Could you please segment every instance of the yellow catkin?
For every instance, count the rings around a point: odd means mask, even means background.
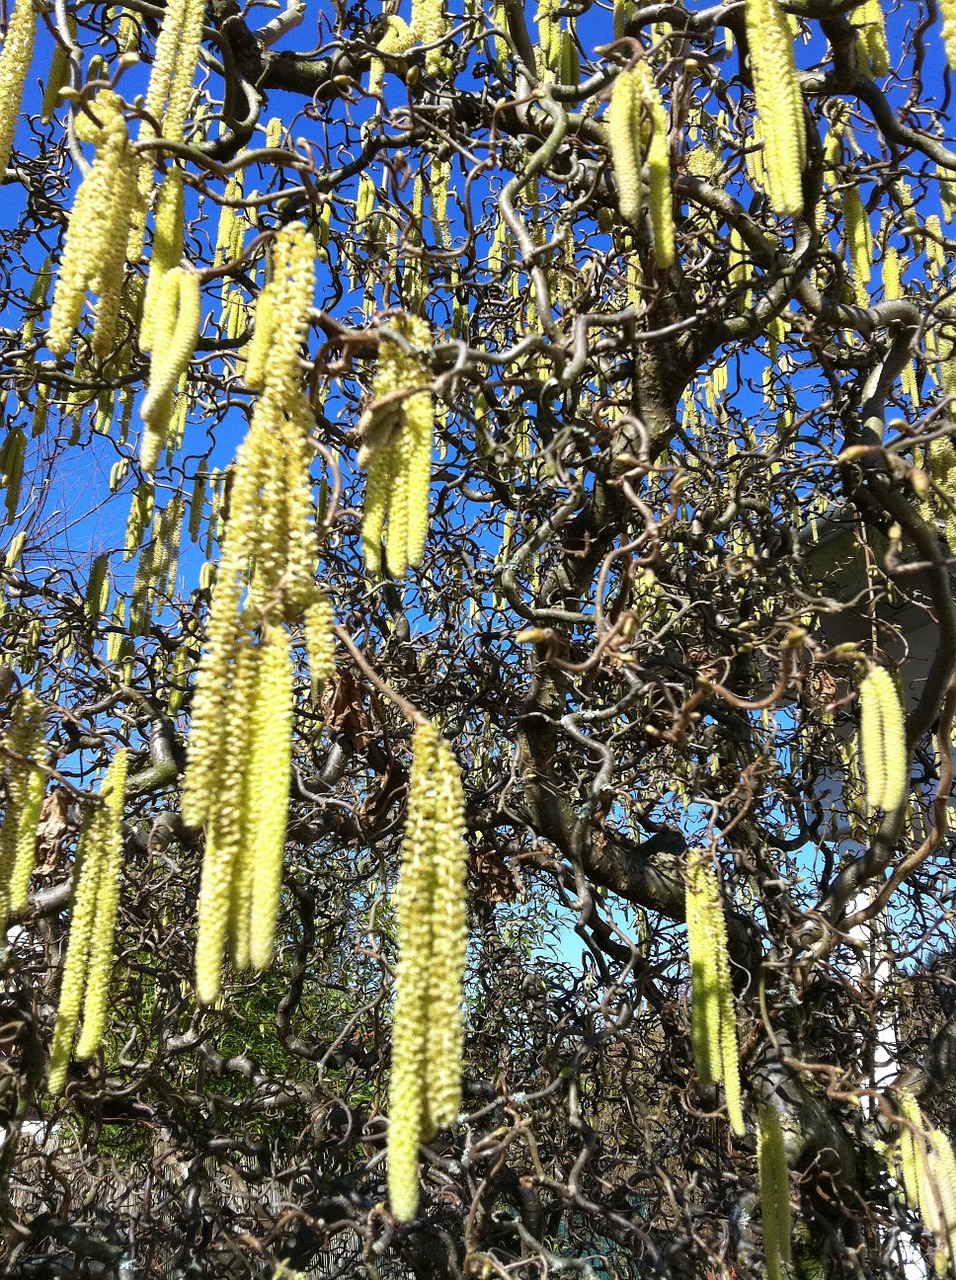
[[[2,739],[4,751],[1,760],[6,790],[6,804],[0,829],[0,930],[11,912],[17,912],[25,906],[28,886],[35,859],[37,825],[40,817],[46,776],[42,767],[47,758],[44,742],[44,705],[27,689],[17,696],[9,729]]]
[[[634,70],[624,70],[618,74],[612,87],[610,103],[605,116],[605,123],[618,193],[618,204],[622,218],[627,222],[637,223],[641,207],[641,170],[640,147],[639,104],[636,74]]]
[[[16,0],[0,56],[0,176],[5,171],[9,162],[25,84],[34,52],[37,16],[33,0]]]
[[[178,266],[183,255],[184,233],[184,202],[182,178],[180,169],[171,168],[157,192],[155,209],[155,228],[152,253],[143,306],[139,338],[140,349],[148,354],[152,349],[153,327],[165,275]]]
[[[764,156],[771,206],[780,215],[796,215],[803,206],[801,175],[806,159],[806,136],[803,104],[795,62],[793,40],[788,24],[777,0],[746,0],[745,15],[756,104],[764,138]]]
[[[61,90],[70,83],[71,63],[69,52],[64,44],[56,39],[47,78],[45,82],[40,114],[42,123],[49,124],[53,119],[54,113],[59,103]],[[75,41],[77,34],[76,18],[71,14],[66,17],[70,37]],[[0,64],[0,78],[4,74]]]
[[[381,568],[380,543],[386,520],[386,560],[389,571],[398,578],[422,561],[427,531],[434,416],[427,366],[415,354],[406,354],[396,342],[383,338],[380,347],[379,365],[373,384],[373,400],[362,419],[363,442],[358,462],[368,470],[362,532],[363,552],[369,574],[375,576]],[[413,348],[424,349],[430,345],[430,332],[425,321],[401,313],[386,322]]]
[[[465,886],[467,855],[460,775],[450,747],[431,724],[421,724],[415,729],[401,875],[396,897],[398,956],[392,1043],[392,1072],[388,1145],[388,1185],[392,1212],[399,1221],[413,1220],[418,1207],[417,1154],[419,1143],[455,1119],[460,1102],[461,1052],[461,1003],[466,943]]]
[[[218,997],[221,987],[221,966],[226,944],[241,967],[248,953],[248,893],[251,879],[237,863],[246,851],[243,840],[243,770],[247,745],[247,730],[252,711],[256,670],[254,647],[248,643],[242,645],[224,674],[229,682],[230,695],[220,728],[216,764],[217,797],[208,822],[200,886],[196,958],[196,984],[199,1003],[212,1004]]]
[[[103,804],[94,821],[99,848],[97,853],[101,866],[97,887],[96,909],[90,941],[82,1025],[75,1055],[81,1060],[91,1057],[100,1045],[106,1026],[114,934],[119,900],[123,845],[122,818],[127,771],[127,756],[124,749],[117,752],[105,777],[100,792]]]
[[[305,610],[304,625],[304,636],[312,683],[313,696],[317,696],[322,685],[335,673],[335,641],[332,629],[334,615],[332,603],[327,593],[321,592],[316,600]]]
[[[245,802],[247,839],[254,857],[250,907],[250,961],[253,968],[263,972],[271,963],[282,878],[287,813],[291,778],[291,748],[293,724],[293,674],[289,638],[284,627],[270,629],[263,647],[251,721]]]
[[[634,70],[636,87],[635,107],[640,113],[640,137],[647,159],[650,212],[654,231],[655,255],[658,266],[666,269],[673,263],[675,251],[674,240],[673,204],[670,175],[669,120],[650,67],[646,62],[640,62]]]
[[[153,351],[148,388],[140,410],[146,428],[141,441],[140,460],[143,469],[148,472],[154,470],[167,434],[175,390],[195,351],[201,322],[201,284],[199,275],[191,270],[175,267],[163,275],[160,296],[156,308],[152,335]]]
[[[921,1111],[915,1098],[909,1091],[899,1090],[899,1115],[910,1124],[900,1126],[899,1150],[901,1175],[904,1192],[908,1203],[914,1210],[918,1210],[920,1205],[923,1160],[920,1146],[911,1126],[915,1126],[918,1132],[923,1132],[923,1120]]]
[[[63,1089],[76,1027],[92,975],[91,967],[95,949],[100,974],[103,974],[103,956],[106,946],[100,911],[111,911],[115,922],[115,884],[109,877],[118,875],[115,850],[122,845],[121,818],[127,765],[125,752],[121,750],[115,756],[101,786],[102,804],[85,817],[78,843],[74,873],[74,890],[69,937],[49,1069],[49,1091],[56,1097]],[[84,1010],[84,1040],[88,1049],[95,1026],[105,1017],[104,993],[92,992],[89,1014]],[[105,977],[107,981],[113,929],[110,924]],[[90,1036],[86,1035],[86,1024],[90,1026]]]
[[[873,811],[883,808],[886,812],[894,812],[904,800],[908,789],[907,759],[903,710],[893,678],[883,668],[875,668],[865,678],[860,691],[860,740],[868,806]]]
[[[264,384],[272,337],[272,299],[274,293],[267,284],[260,292],[256,302],[253,335],[248,347],[244,377],[247,386],[254,390],[261,390]]]
[[[200,49],[206,0],[170,0],[166,8],[156,45],[145,102],[147,116],[160,124],[160,136],[175,142],[183,141]],[[141,213],[134,220],[129,233],[128,256],[133,263],[139,261],[142,255],[145,224],[145,216]],[[148,201],[152,191],[154,179],[151,164],[145,163],[140,170],[139,190],[144,202]],[[144,141],[158,136],[148,119],[143,119],[139,140]]]
[[[77,193],[70,218],[51,309],[46,345],[55,355],[63,355],[68,349],[81,318],[87,290],[100,294],[93,347],[101,358],[109,353],[121,300],[129,225],[137,199],[136,178],[138,163],[131,147],[120,100],[114,94],[103,91],[95,99],[95,110],[103,125],[95,134],[96,156]]]
[[[688,856],[685,903],[692,982],[692,1039],[698,1073],[704,1085],[723,1081],[727,1099],[728,1115],[734,1132],[742,1136],[746,1131],[742,1109],[735,1011],[722,898],[710,856],[700,849],[693,849]]]
[[[847,252],[852,274],[854,291],[858,305],[869,306],[869,284],[872,267],[872,235],[868,217],[857,188],[851,187],[843,193]]]
[[[768,1280],[784,1280],[791,1262],[791,1244],[792,1226],[788,1172],[783,1134],[778,1115],[772,1105],[760,1109],[759,1121],[758,1165],[764,1240],[764,1254]]]
[[[956,70],[956,0],[938,0],[942,31],[943,42],[947,60],[951,69]]]
[[[929,1175],[934,1187],[940,1213],[940,1225],[937,1242],[937,1266],[956,1265],[956,1157],[949,1139],[943,1131],[931,1127],[928,1137],[928,1157]]]
[[[399,57],[408,51],[416,42],[416,38],[411,28],[397,15],[387,16],[385,32],[378,43],[379,56],[373,56],[370,61],[369,94],[375,97],[381,93],[384,81],[384,74],[390,60]]]
[[[415,41],[424,45],[431,45],[441,41],[449,27],[445,16],[443,0],[413,0],[410,28]],[[427,50],[425,57],[425,74],[431,76],[441,74],[446,68],[446,60],[440,47]]]

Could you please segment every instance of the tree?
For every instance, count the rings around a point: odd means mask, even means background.
[[[15,0],[0,60],[0,156],[4,161],[0,374],[5,393],[0,896],[8,919],[2,1047],[2,1231],[10,1274],[489,1276],[908,1276],[956,1266],[952,841],[947,833],[956,688],[954,341],[950,71],[956,28],[953,0],[794,0],[485,6],[414,0],[411,12],[289,2],[273,16],[223,0],[44,6]],[[458,1021],[466,846],[468,932],[462,1029]]]

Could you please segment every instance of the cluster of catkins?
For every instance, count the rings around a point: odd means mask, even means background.
[[[720,888],[710,855],[701,849],[691,849],[686,874],[685,910],[692,981],[692,1042],[698,1074],[703,1086],[724,1082],[729,1117],[733,1131],[742,1137],[746,1132],[742,1109],[735,1012],[723,906]]]
[[[46,763],[44,705],[27,689],[17,696],[9,728],[2,738],[3,757],[1,761],[6,803],[0,830],[0,931],[4,928],[8,918],[26,905],[28,884],[35,860],[37,829],[42,807],[46,776],[42,766]]]
[[[621,216],[634,225],[639,219],[642,207],[643,159],[646,154],[651,219],[654,232],[655,259],[660,267],[667,268],[673,263],[675,251],[671,184],[668,117],[650,67],[642,61],[618,74],[614,82],[605,121],[618,190],[618,199]]]
[[[293,681],[290,639],[285,624],[302,620],[313,679],[326,680],[333,668],[332,609],[327,597],[317,584],[310,439],[312,419],[299,362],[314,291],[314,244],[298,222],[279,231],[272,250],[272,277],[257,322],[256,343],[270,358],[250,362],[249,377],[255,386],[257,367],[262,388],[246,438],[237,453],[228,520],[207,628],[207,644],[198,668],[182,806],[184,820],[193,827],[206,826],[206,845],[200,890],[196,974],[199,999],[208,1004],[219,995],[222,957],[227,944],[234,965],[262,970],[270,964],[280,889],[291,772]]]
[[[926,1123],[916,1099],[909,1090],[898,1090],[900,1128],[897,1156],[905,1196],[910,1207],[919,1213],[926,1227],[936,1238],[935,1268],[937,1275],[943,1275],[951,1265],[956,1270],[956,1161],[951,1142],[944,1132]]]
[[[399,314],[390,318],[387,326],[403,340],[405,348],[383,331],[378,367],[373,384],[373,398],[359,426],[364,439],[358,456],[359,465],[368,470],[362,529],[363,554],[370,575],[378,575],[382,568],[381,543],[385,531],[385,557],[389,573],[401,578],[409,567],[421,564],[426,540],[434,422],[434,413],[427,366],[414,352],[427,348],[431,338],[427,324],[414,316]]]
[[[388,1158],[389,1195],[393,1214],[402,1222],[415,1217],[418,1201],[416,1171],[419,1142],[429,1140],[439,1127],[454,1122],[460,1102],[462,1039],[462,990],[466,943],[466,882],[467,854],[462,787],[458,767],[449,744],[429,722],[415,728],[401,875],[396,896],[397,933],[399,949],[393,1029]]]

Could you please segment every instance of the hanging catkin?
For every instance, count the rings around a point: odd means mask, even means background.
[[[460,1103],[462,1040],[462,993],[466,943],[466,889],[467,847],[465,841],[464,804],[459,771],[451,748],[432,724],[426,723],[415,728],[401,875],[396,896],[398,957],[392,1043],[392,1072],[388,1142],[388,1183],[392,1212],[399,1221],[410,1221],[418,1210],[417,1157],[419,1142],[428,1140],[439,1127],[454,1122]]]
[[[951,69],[956,70],[956,0],[938,0],[938,4],[941,20],[943,42],[947,60]]]
[[[770,202],[775,212],[782,215],[799,213],[803,204],[801,176],[806,159],[806,139],[803,103],[795,62],[793,40],[788,24],[777,0],[746,0],[745,16],[755,97],[764,139],[764,160],[769,187]]]
[[[24,89],[34,51],[37,15],[33,0],[16,0],[0,56],[0,178],[5,171],[10,157]]]
[[[758,1164],[764,1243],[764,1253],[768,1280],[785,1280],[791,1261],[791,1245],[792,1225],[788,1170],[782,1128],[776,1111],[772,1105],[760,1108],[759,1121]]]
[[[308,656],[322,662],[321,679],[330,673],[331,632],[321,644],[317,625],[331,626],[331,610],[315,579],[316,556],[310,446],[311,414],[305,394],[299,353],[307,334],[314,287],[314,242],[298,222],[283,229],[275,238],[269,294],[269,359],[262,362],[262,392],[236,459],[220,565],[213,590],[206,645],[197,673],[182,809],[185,822],[194,827],[208,825],[200,895],[196,969],[198,998],[208,1004],[218,997],[223,952],[227,947],[234,964],[264,969],[270,961],[281,876],[288,801],[292,729],[292,663],[289,638],[283,625],[305,619]]]
[[[109,983],[122,861],[122,818],[127,768],[126,751],[119,749],[105,775],[100,790],[100,804],[86,816],[79,839],[74,867],[74,887],[69,938],[49,1070],[49,1092],[55,1096],[63,1090],[73,1042],[81,1011],[83,1020],[76,1054],[81,1060],[92,1056],[100,1044],[105,1028],[108,1005]]]
[[[618,191],[618,203],[622,219],[632,224],[638,222],[641,206],[641,174],[639,108],[635,70],[620,71],[614,82],[605,121]]]
[[[6,788],[6,805],[0,829],[0,932],[11,913],[21,910],[26,904],[27,890],[35,859],[37,827],[41,810],[46,776],[41,766],[48,760],[44,742],[44,705],[27,689],[17,697],[9,730],[3,736],[1,765]]]
[[[108,90],[98,93],[93,106],[103,126],[92,133],[97,152],[92,166],[76,193],[53,298],[46,345],[56,356],[67,352],[81,318],[87,290],[100,294],[92,343],[95,353],[104,359],[112,349],[116,320],[120,308],[129,226],[137,199],[138,162],[130,144],[120,99]]]
[[[389,573],[401,579],[409,567],[421,564],[427,533],[434,414],[427,366],[414,354],[408,354],[395,342],[382,338],[378,367],[373,384],[373,401],[366,410],[359,428],[363,439],[357,462],[368,470],[362,528],[363,552],[368,573],[376,577],[382,570],[381,541],[385,530],[385,556]],[[387,319],[387,326],[399,334],[411,348],[426,349],[430,343],[428,324],[417,318],[400,313]]]
[[[152,321],[150,340],[153,350],[148,388],[140,410],[145,425],[140,450],[140,462],[145,472],[154,471],[168,434],[175,390],[195,351],[201,322],[201,296],[200,277],[196,272],[174,266],[163,275]]]
[[[742,1110],[734,1004],[722,896],[710,855],[698,848],[689,851],[686,881],[686,918],[692,981],[692,1039],[698,1074],[704,1086],[723,1081],[727,1098],[728,1115],[734,1132],[741,1136],[746,1132]]]
[[[184,237],[184,199],[181,170],[172,167],[158,190],[155,207],[155,226],[149,271],[143,305],[139,339],[140,350],[149,353],[153,348],[153,329],[165,275],[178,266],[183,255]]]
[[[888,672],[881,668],[874,668],[865,678],[860,691],[860,739],[868,805],[871,810],[895,811],[904,800],[908,789],[908,768],[903,711],[895,684]]]

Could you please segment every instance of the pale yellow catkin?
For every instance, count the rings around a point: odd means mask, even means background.
[[[188,368],[198,342],[201,319],[201,282],[198,273],[175,266],[163,275],[150,338],[153,348],[148,388],[140,409],[145,426],[140,448],[140,462],[146,472],[154,470],[167,435],[175,390],[180,378]]]
[[[771,1105],[760,1108],[759,1119],[758,1165],[763,1225],[764,1253],[768,1280],[785,1280],[792,1260],[791,1246],[792,1226],[788,1172],[782,1127],[776,1109]]]
[[[951,69],[956,70],[956,0],[938,0],[938,5],[941,21],[943,42],[947,60]]]
[[[418,1208],[417,1157],[419,1143],[455,1119],[459,1107],[462,1051],[461,1008],[466,945],[465,884],[467,861],[463,799],[459,771],[450,747],[433,725],[426,723],[415,728],[401,875],[396,895],[398,955],[393,1023],[388,1148],[388,1185],[392,1214],[400,1221],[412,1221]]]
[[[888,74],[890,65],[885,24],[881,0],[866,0],[858,9],[853,10],[850,15],[853,25],[860,29],[859,50],[873,76],[882,77]]]
[[[158,190],[155,208],[155,226],[151,259],[143,304],[139,340],[140,349],[146,353],[152,351],[154,322],[159,308],[164,276],[178,266],[183,255],[184,239],[184,197],[181,170],[172,167]]]
[[[121,749],[115,755],[101,788],[102,808],[94,820],[99,847],[97,855],[101,861],[95,914],[89,949],[82,1024],[75,1055],[81,1060],[91,1057],[99,1047],[106,1027],[115,927],[119,901],[123,851],[122,820],[128,762],[125,750]]]
[[[282,878],[287,813],[291,780],[291,750],[293,726],[293,672],[289,636],[284,628],[276,627],[267,632],[262,653],[250,730],[249,754],[244,804],[246,809],[244,825],[254,857],[250,901],[250,961],[253,968],[264,972],[271,962]]]
[[[427,46],[436,44],[440,47],[428,49],[425,56],[425,73],[430,76],[439,75],[446,67],[446,60],[440,44],[449,26],[444,13],[444,0],[413,0],[410,26],[412,35],[415,41]]]
[[[386,20],[386,29],[378,44],[379,56],[373,56],[370,61],[369,94],[374,97],[382,92],[385,71],[390,61],[406,53],[416,43],[416,36],[404,20],[396,15],[389,15]]]
[[[698,1073],[703,1084],[724,1083],[729,1117],[733,1131],[742,1137],[746,1131],[742,1107],[735,1011],[722,897],[710,856],[704,850],[692,849],[688,856],[685,904],[692,983],[692,1040]]]
[[[641,178],[639,104],[636,73],[633,69],[621,71],[616,78],[612,87],[610,103],[604,118],[618,192],[618,204],[622,218],[632,224],[638,222],[641,206]]]
[[[86,815],[79,838],[74,869],[74,886],[69,939],[52,1046],[48,1085],[50,1093],[57,1096],[64,1088],[77,1023],[83,1008],[84,1022],[81,1044],[86,1057],[98,1047],[105,1024],[110,961],[115,920],[122,847],[122,817],[127,767],[126,752],[117,751],[100,787],[101,804]]]
[[[0,829],[0,931],[11,913],[19,911],[25,906],[28,886],[35,859],[37,827],[41,811],[46,775],[42,767],[47,761],[44,739],[44,706],[28,689],[17,696],[9,728],[2,740],[4,751],[0,758],[6,789],[6,804]]]
[[[860,741],[868,804],[871,811],[882,810],[894,812],[905,799],[909,783],[903,710],[893,678],[882,668],[874,668],[865,678],[860,691]]]
[[[854,291],[858,305],[865,307],[869,305],[869,284],[872,268],[872,235],[868,216],[857,188],[851,187],[843,193],[843,201],[845,220],[846,246],[851,269]]]
[[[802,96],[795,62],[793,39],[785,17],[777,0],[746,0],[745,17],[757,110],[764,135],[764,157],[771,205],[776,213],[795,215],[801,211],[803,204],[801,174],[806,161],[806,129]]]
[[[647,157],[650,214],[654,231],[655,258],[659,267],[666,268],[673,263],[675,252],[675,236],[670,171],[669,119],[651,69],[647,62],[640,62],[635,69],[637,89],[635,104],[641,115],[640,137]]]
[[[0,177],[5,171],[10,159],[25,84],[34,52],[37,15],[33,0],[16,0],[0,55]]]

